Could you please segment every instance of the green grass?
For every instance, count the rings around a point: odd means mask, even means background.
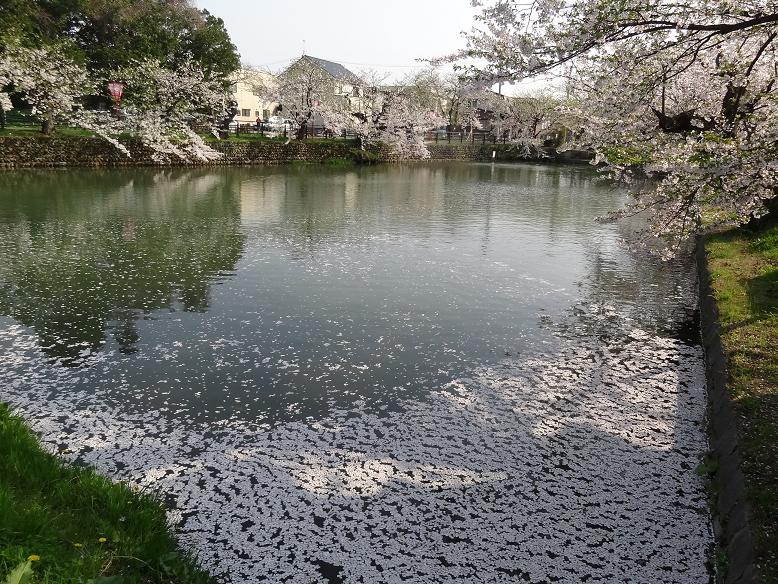
[[[46,137],[41,131],[41,125],[8,125],[5,129],[0,129],[0,137],[4,136],[15,137]],[[61,126],[56,126],[55,131],[51,136],[87,137],[94,136],[94,133],[84,129]]]
[[[728,359],[729,390],[737,411],[740,446],[748,495],[752,508],[752,518],[757,558],[764,584],[778,584],[778,225],[774,220],[771,225],[757,232],[738,230],[709,238],[706,248],[722,327],[722,340]]]
[[[232,134],[226,140],[220,140],[210,133],[202,133],[201,135],[206,142],[217,142],[222,141],[242,143],[278,141],[286,141],[287,138],[279,137],[271,137],[266,135],[243,133],[238,135]]]
[[[28,563],[33,572],[29,584],[55,584],[208,583],[211,579],[196,567],[191,558],[179,551],[167,525],[164,511],[159,501],[151,495],[134,492],[125,485],[112,482],[89,469],[69,466],[42,450],[38,441],[21,419],[11,414],[5,405],[0,404],[0,582],[4,582],[12,571]]]

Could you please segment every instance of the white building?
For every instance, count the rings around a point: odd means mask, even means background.
[[[232,98],[237,102],[238,112],[234,119],[241,124],[254,124],[258,117],[265,121],[273,115],[277,104],[263,100],[260,96],[257,87],[272,82],[273,76],[268,73],[253,70],[241,69],[233,75],[231,89]]]

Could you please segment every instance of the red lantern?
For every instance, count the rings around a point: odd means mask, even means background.
[[[122,99],[124,84],[120,82],[108,82],[107,85],[108,91],[110,95],[113,100],[116,107],[120,105]]]

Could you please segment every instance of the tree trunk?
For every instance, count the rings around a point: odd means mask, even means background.
[[[42,124],[42,133],[45,135],[50,135],[54,133],[54,121],[52,113],[48,113]]]
[[[4,130],[6,126],[6,114],[5,110],[1,107],[0,108],[0,130]]]
[[[301,123],[296,133],[296,139],[299,140],[304,140],[307,136],[307,126],[308,128],[307,122],[302,122],[304,123]]]

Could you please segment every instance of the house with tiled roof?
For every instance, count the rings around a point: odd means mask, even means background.
[[[365,83],[360,77],[341,64],[336,62],[308,55],[303,55],[286,69],[286,72],[292,71],[296,68],[301,67],[314,67],[320,70],[332,79],[333,90],[333,94],[348,99],[358,110],[360,99],[363,95]]]

